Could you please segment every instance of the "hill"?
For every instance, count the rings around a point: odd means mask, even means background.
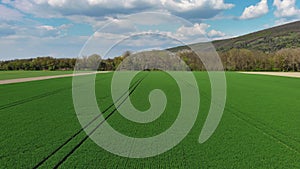
[[[285,48],[295,48],[300,47],[300,21],[291,23],[271,28],[234,38],[214,41],[212,42],[218,51],[227,51],[234,48],[241,49],[245,49],[262,51],[268,53],[275,52]],[[186,46],[181,46],[177,47],[168,49],[173,52],[176,52],[185,49],[189,48]],[[191,46],[195,47],[203,45],[203,43],[198,43],[194,44],[191,44]]]

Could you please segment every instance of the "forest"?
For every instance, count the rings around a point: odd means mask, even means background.
[[[267,53],[260,51],[245,49],[238,49],[234,48],[224,52],[218,52],[225,70],[228,71],[282,71],[286,72],[291,71],[300,71],[300,48],[288,48],[282,49],[276,52],[271,53]],[[189,65],[192,70],[205,70],[203,65],[194,52],[189,51],[185,52],[181,52],[180,56]]]
[[[271,53],[266,53],[258,50],[240,49],[234,48],[227,51],[219,51],[218,53],[222,61],[225,71],[231,71],[300,71],[300,48],[287,48]],[[0,61],[0,71],[15,70],[47,70],[51,71],[58,70],[70,70],[74,69],[76,62],[80,65],[81,68],[96,68],[100,71],[111,71],[116,70],[122,61],[127,57],[131,55],[131,53],[127,51],[122,56],[116,57],[112,59],[102,59],[102,61],[100,56],[96,54],[89,56],[84,57],[80,60],[76,60],[75,58],[61,58],[45,57],[41,57],[30,59],[21,59],[6,61]],[[174,53],[179,57],[186,63],[190,70],[196,71],[200,71],[205,70],[204,66],[196,53],[190,50],[182,50]],[[164,63],[157,63],[158,65]],[[159,60],[156,62],[160,62]]]

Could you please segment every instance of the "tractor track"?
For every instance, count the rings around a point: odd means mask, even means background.
[[[72,89],[73,86],[69,86],[69,87],[60,88],[60,89],[49,92],[47,92],[31,97],[30,97],[16,101],[15,101],[11,103],[5,104],[0,106],[0,111],[5,109],[17,106],[23,104],[33,101],[37,100],[50,96],[54,95],[66,90],[71,89]],[[102,79],[95,80],[95,82],[109,78],[110,77],[106,77],[104,78],[100,78]]]
[[[49,92],[43,93],[42,94],[27,98],[20,100],[10,103],[6,104],[7,105],[2,105],[0,106],[0,110],[2,110],[13,107],[26,103],[37,100],[53,95],[54,95],[61,92],[62,91],[69,89],[70,89],[68,86],[67,88],[63,88]]]
[[[57,168],[62,164],[79,148],[95,131],[110,117],[114,114],[117,110],[129,97],[136,89],[140,84],[149,74],[147,74],[139,80],[138,80],[132,84],[129,88],[129,90],[131,90],[127,96],[122,100],[120,104],[111,111],[97,126],[80,141],[77,145],[56,164],[54,168]],[[129,91],[125,91],[116,101],[116,103],[113,103],[108,107],[100,114],[93,118],[89,123],[84,126],[74,134],[70,137],[62,144],[53,151],[46,157],[36,165],[32,168],[34,169],[38,168],[41,166],[48,160],[53,156],[60,150],[65,146],[83,131],[93,123],[99,118],[105,114],[123,98],[128,92]]]

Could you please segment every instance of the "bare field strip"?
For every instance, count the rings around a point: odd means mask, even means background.
[[[239,73],[250,74],[265,75],[280,76],[287,77],[291,77],[300,78],[300,72],[241,72]]]
[[[102,73],[107,73],[110,71],[103,71],[99,72],[94,72],[84,73],[68,74],[63,75],[49,76],[34,77],[24,78],[12,79],[4,80],[0,80],[0,85],[3,84],[9,84],[25,82],[35,81],[51,79],[60,78],[68,77],[79,76],[95,74]]]

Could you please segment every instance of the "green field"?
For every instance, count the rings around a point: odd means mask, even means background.
[[[227,102],[221,123],[211,138],[203,144],[198,143],[199,136],[210,106],[210,85],[207,73],[201,72],[195,72],[201,98],[199,114],[195,124],[189,134],[174,148],[158,156],[140,159],[134,159],[122,157],[112,154],[101,148],[90,139],[86,140],[73,152],[68,155],[86,136],[86,132],[81,132],[69,141],[66,141],[82,128],[78,121],[73,105],[72,94],[72,77],[6,85],[0,85],[0,133],[1,137],[0,144],[0,168],[32,168],[49,156],[39,168],[52,168],[61,161],[60,168],[206,168],[300,168],[300,92],[299,87],[300,79],[259,75],[250,75],[235,73],[226,73],[228,91],[227,92]],[[180,95],[177,84],[171,77],[162,72],[141,72],[132,83],[147,74],[146,78],[139,84],[130,97],[135,107],[140,110],[147,110],[150,106],[148,99],[149,92],[156,88],[165,91],[168,101],[165,112],[155,121],[145,124],[135,123],[127,120],[117,112],[108,118],[109,124],[119,132],[134,137],[148,137],[159,134],[170,127],[176,118],[180,107]],[[112,73],[98,74],[95,82],[97,101],[102,111],[112,103],[110,88]],[[114,106],[108,111],[112,112]],[[102,130],[100,126],[97,130]],[[52,154],[58,148],[60,149]]]
[[[46,76],[51,76],[67,74],[71,74],[74,72],[72,71],[0,71],[0,80],[14,79],[21,78],[35,77]]]

